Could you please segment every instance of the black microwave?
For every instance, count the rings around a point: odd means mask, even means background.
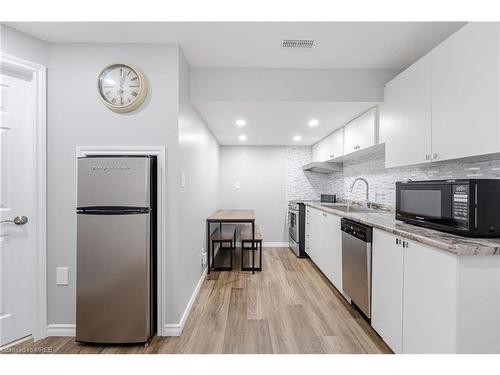
[[[500,237],[500,179],[458,179],[454,180],[437,180],[396,182],[396,219],[412,224],[461,235],[472,237]]]

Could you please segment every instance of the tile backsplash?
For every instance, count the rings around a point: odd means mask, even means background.
[[[452,161],[441,163],[435,163],[425,166],[416,166],[385,169],[384,150],[377,153],[355,161],[345,161],[342,172],[328,175],[328,191],[335,193],[344,199],[355,200],[364,200],[366,196],[365,184],[357,183],[352,193],[349,188],[356,177],[363,177],[370,183],[369,200],[375,202],[394,207],[395,201],[395,183],[406,179],[419,180],[461,178],[500,178],[500,159],[487,161],[475,162]]]
[[[395,206],[395,182],[407,179],[419,180],[434,179],[463,178],[500,178],[500,159],[487,161],[475,162],[454,161],[441,163],[434,163],[430,165],[385,169],[385,163],[384,150],[357,160],[348,161],[344,162],[343,171],[335,173],[329,175],[303,171],[302,166],[311,161],[311,147],[287,147],[286,190],[286,199],[318,199],[321,193],[337,194],[338,198],[360,201],[364,201],[366,196],[365,184],[360,182],[356,184],[352,193],[348,190],[356,177],[364,177],[369,183],[369,200],[389,206]]]

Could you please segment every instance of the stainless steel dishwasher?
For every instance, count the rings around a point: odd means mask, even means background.
[[[361,310],[369,320],[371,317],[371,289],[372,227],[368,226],[344,218],[341,220],[342,238],[342,259],[343,291],[350,297],[352,302]]]

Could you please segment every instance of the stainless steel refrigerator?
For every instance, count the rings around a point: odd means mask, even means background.
[[[156,158],[152,156],[93,156],[78,158],[77,229],[77,273],[76,340],[81,342],[100,343],[136,343],[147,342],[156,331]]]

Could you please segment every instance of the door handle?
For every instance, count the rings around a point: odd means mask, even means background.
[[[0,223],[13,223],[17,225],[23,225],[27,223],[28,222],[28,218],[25,216],[17,216],[12,220],[4,220],[0,221]]]

